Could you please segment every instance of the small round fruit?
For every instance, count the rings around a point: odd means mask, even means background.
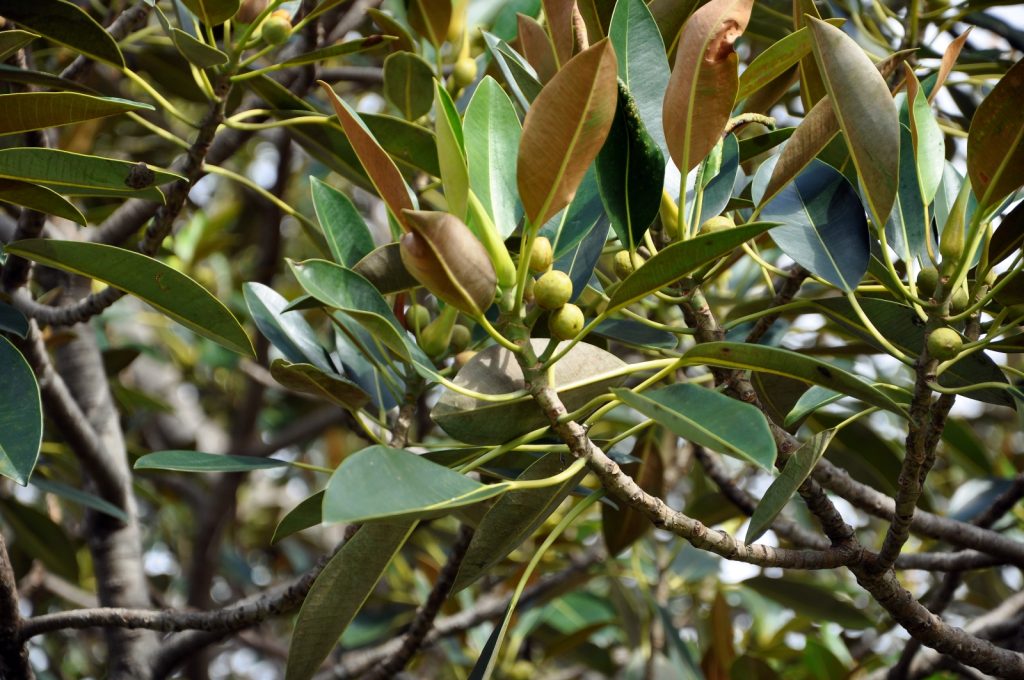
[[[963,286],[954,291],[950,299],[950,311],[954,314],[959,314],[966,310],[970,304],[970,300],[968,292]]]
[[[736,226],[734,220],[730,217],[723,215],[719,215],[711,218],[703,223],[699,230],[699,234],[708,234],[734,228]]]
[[[464,350],[464,351],[457,353],[454,358],[455,365],[458,369],[464,366],[478,353],[472,350]]]
[[[560,308],[570,300],[573,290],[572,281],[566,273],[558,270],[553,270],[546,273],[537,280],[534,289],[534,296],[537,304],[542,308],[552,310]]]
[[[637,255],[633,255],[627,250],[616,252],[613,262],[613,273],[621,280],[626,278],[634,272],[636,268],[636,264],[641,258]]]
[[[430,315],[427,308],[418,304],[414,304],[409,306],[406,312],[406,319],[407,325],[410,330],[419,331],[426,327],[430,320]]]
[[[952,328],[945,327],[943,328],[938,328],[929,335],[927,343],[928,352],[934,358],[942,361],[951,359],[955,357],[960,353],[963,343],[960,334]]]
[[[939,275],[937,268],[933,267],[923,267],[917,275],[916,284],[918,295],[925,299],[932,297],[938,285]]]
[[[261,33],[262,38],[268,45],[279,45],[284,43],[290,38],[292,31],[292,25],[289,13],[283,10],[278,10],[271,14],[262,24]]]
[[[450,344],[452,353],[458,354],[464,351],[468,346],[471,340],[471,332],[469,328],[460,324],[456,324],[453,328]]]
[[[553,338],[560,340],[568,340],[574,338],[584,328],[584,316],[582,310],[577,306],[573,304],[566,304],[550,314],[549,319],[549,329]]]
[[[539,273],[545,272],[551,267],[553,260],[553,249],[550,240],[546,237],[541,236],[534,239],[530,254],[529,266],[530,270]]]
[[[459,88],[464,88],[473,83],[477,77],[478,69],[476,61],[470,57],[463,57],[455,63],[452,74],[454,84]]]

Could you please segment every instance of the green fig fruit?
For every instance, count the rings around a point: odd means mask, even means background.
[[[551,267],[553,260],[553,250],[551,242],[547,237],[539,236],[533,242],[530,254],[529,263],[529,267],[531,271],[539,273],[545,272]]]
[[[572,281],[566,273],[559,270],[553,270],[546,273],[537,280],[534,289],[534,296],[537,304],[542,308],[552,310],[560,308],[570,300],[573,292]]]
[[[582,310],[577,306],[573,304],[566,304],[549,314],[549,329],[553,338],[560,340],[568,340],[577,336],[584,326],[584,316]]]
[[[961,351],[963,343],[962,339],[959,333],[952,328],[944,327],[934,330],[929,336],[927,342],[928,353],[934,358],[942,361],[951,359],[959,355]]]

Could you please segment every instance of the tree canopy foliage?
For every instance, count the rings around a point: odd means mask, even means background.
[[[0,0],[0,624],[2,678],[462,677],[777,678],[1024,676],[1024,459],[1020,429],[1024,301],[1024,37],[1007,18],[1020,9],[1003,2],[671,0]]]

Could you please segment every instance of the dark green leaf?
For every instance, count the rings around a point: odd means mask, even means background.
[[[299,312],[284,312],[289,303],[274,290],[258,282],[251,282],[243,285],[243,294],[250,313],[260,332],[290,361],[297,363],[310,363],[326,371],[333,369],[313,330]]]
[[[45,565],[50,572],[74,584],[78,584],[79,572],[75,547],[64,529],[53,521],[44,513],[32,507],[23,505],[11,499],[0,499],[0,514],[9,526],[13,535],[15,545],[31,557],[37,559]]]
[[[4,135],[61,126],[88,120],[110,116],[130,111],[153,110],[152,105],[111,97],[102,97],[74,92],[25,92],[0,95],[0,135]]]
[[[244,330],[228,309],[215,297],[192,279],[157,260],[135,252],[103,244],[75,241],[60,241],[48,239],[30,239],[14,242],[5,247],[7,251],[47,265],[99,280],[139,298],[198,334],[241,354],[254,356],[252,345]]]
[[[792,454],[780,474],[764,493],[750,519],[744,541],[749,544],[754,542],[765,533],[799,487],[809,475],[827,448],[834,434],[834,430],[825,430],[814,435]]]
[[[901,406],[876,388],[849,372],[805,354],[776,347],[730,342],[710,342],[694,346],[684,354],[683,359],[690,364],[702,363],[729,368],[764,371],[794,378],[809,383],[826,387],[861,400],[871,405],[903,415]]]
[[[396,39],[392,36],[380,35],[368,36],[336,44],[299,55],[282,62],[281,66],[287,68],[308,64],[317,63],[339,56],[367,51],[392,43]]]
[[[272,364],[270,370],[274,379],[284,387],[294,391],[322,398],[352,412],[358,411],[371,400],[362,388],[341,377],[327,373],[313,365],[304,363],[291,363],[282,359],[276,359]]]
[[[739,158],[741,163],[746,162],[774,148],[791,137],[797,128],[794,127],[787,127],[778,129],[759,135],[739,140]]]
[[[476,529],[459,571],[452,591],[456,592],[468,586],[487,573],[533,534],[556,509],[587,473],[582,469],[578,474],[555,486],[511,491],[503,495],[488,511]],[[559,474],[569,467],[573,459],[558,453],[551,453],[529,466],[517,479],[522,480],[539,480]]]
[[[310,177],[314,210],[325,234],[332,254],[337,263],[350,268],[374,249],[374,240],[363,218],[350,199],[343,193],[315,177]]]
[[[764,469],[771,470],[776,457],[776,447],[764,416],[756,407],[736,400],[710,389],[687,383],[682,383],[638,394],[626,389],[612,389],[613,393],[625,404],[660,423],[676,434],[692,442],[755,464]]]
[[[416,523],[378,523],[363,526],[346,542],[318,576],[304,600],[296,621],[289,650],[285,680],[309,680],[314,675],[371,593],[394,557],[411,534]]]
[[[4,405],[0,410],[0,475],[5,476],[23,486],[28,482],[37,461],[42,441],[42,409],[39,388],[31,368],[19,351],[4,337],[0,335],[0,404]]]
[[[116,42],[105,29],[83,10],[67,0],[48,0],[44,3],[27,2],[23,0],[0,0],[0,15],[55,42],[62,44],[83,54],[122,68],[125,62]]]
[[[668,152],[662,119],[662,105],[670,74],[665,48],[658,27],[652,14],[643,0],[623,0],[616,3],[609,26],[608,34],[617,55],[619,77],[624,82],[636,104],[636,108],[643,126],[663,155],[663,164]]]
[[[272,545],[293,534],[308,528],[319,525],[322,521],[322,510],[324,491],[319,491],[304,500],[284,516],[276,527],[271,541]]]
[[[233,17],[238,10],[240,4],[239,0],[182,0],[183,3],[204,23],[210,26],[218,25]]]
[[[860,201],[855,191],[841,174],[825,163],[815,160],[763,208],[762,217],[782,224],[772,231],[772,238],[785,254],[804,267],[844,291],[853,291],[866,273],[870,256],[868,225]]]
[[[169,450],[147,454],[137,459],[133,469],[149,469],[191,472],[246,472],[254,470],[276,468],[290,465],[287,461],[269,458],[235,455],[228,455],[182,450]]]
[[[608,319],[597,325],[591,332],[596,335],[627,345],[642,348],[674,349],[678,344],[678,338],[673,334],[630,319]]]
[[[924,327],[914,310],[904,305],[890,301],[862,296],[859,301],[864,313],[876,328],[884,328],[886,339],[899,350],[915,356],[921,352],[924,345]],[[952,365],[941,375],[938,381],[941,385],[949,387],[964,387],[984,382],[1007,382],[1001,370],[985,352],[975,352],[962,358]],[[821,308],[828,316],[856,333],[873,346],[882,349],[872,335],[865,330],[861,322],[847,300],[839,298],[816,300],[815,305]],[[966,392],[963,397],[1014,408],[1016,403],[1005,389],[985,389]]]
[[[224,52],[199,40],[183,30],[173,27],[159,7],[155,7],[157,17],[165,33],[169,36],[181,55],[189,62],[201,68],[209,68],[228,63],[228,56]]]
[[[31,480],[31,484],[44,492],[53,494],[72,502],[98,511],[120,520],[126,523],[130,522],[129,516],[119,507],[91,493],[57,482],[45,479],[36,474]]]
[[[27,318],[20,311],[4,302],[0,300],[0,331],[12,333],[20,337],[25,338],[29,330],[29,323]]]
[[[616,234],[621,242],[632,252],[642,241],[643,235],[657,216],[659,210],[665,171],[665,159],[656,142],[645,126],[636,102],[620,79],[619,83],[617,109],[605,143],[595,161],[601,197]]]
[[[9,179],[0,179],[0,201],[29,208],[43,213],[65,218],[84,226],[88,223],[85,216],[70,202],[59,194],[52,190],[42,186]]]
[[[507,84],[523,111],[528,111],[531,103],[541,91],[542,85],[537,79],[532,67],[504,41],[486,31],[482,31],[485,43],[494,59]]]
[[[756,222],[739,226],[733,229],[702,235],[690,240],[675,243],[663,249],[622,282],[612,295],[608,305],[608,312],[619,309],[663,288],[691,273],[703,265],[713,261],[753,238],[777,225],[773,222]]]
[[[16,29],[7,29],[0,32],[0,61],[4,61],[19,49],[26,45],[39,36],[38,34]]]
[[[416,120],[430,111],[433,99],[434,83],[434,75],[432,67],[418,55],[408,52],[397,52],[388,56],[384,62],[384,85],[383,92],[388,101],[398,109],[407,120]]]
[[[508,483],[482,484],[469,477],[429,461],[421,456],[399,449],[376,445],[364,449],[348,457],[331,477],[325,490],[322,519],[326,523],[350,523],[389,519],[417,519],[445,514],[458,507],[473,504],[500,494],[508,490]]]
[[[185,180],[182,176],[147,165],[54,149],[17,147],[0,150],[0,178],[4,178],[50,185],[62,193],[73,195],[103,195],[108,192],[112,195],[135,195],[146,187],[153,187],[179,180]]]

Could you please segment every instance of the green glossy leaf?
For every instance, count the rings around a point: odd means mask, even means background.
[[[90,57],[112,64],[117,67],[123,67],[125,62],[116,42],[105,29],[88,14],[73,3],[66,0],[47,0],[44,4],[29,2],[22,0],[0,0],[0,16],[19,24],[23,28],[28,29]]]
[[[857,630],[873,627],[877,622],[861,608],[835,594],[834,589],[805,580],[797,580],[793,578],[771,578],[763,576],[758,576],[742,582],[743,585],[793,611],[800,616],[806,617],[815,622],[828,621],[837,623],[841,626]]]
[[[653,525],[649,518],[640,511],[630,506],[622,506],[615,508],[606,503],[601,506],[603,539],[609,555],[616,556],[634,543],[651,529]],[[658,444],[662,433],[658,430],[650,430],[637,441],[631,454],[641,461],[621,465],[622,471],[634,479],[645,492],[660,498],[664,492],[664,463]]]
[[[675,243],[663,249],[622,282],[612,295],[608,305],[608,311],[619,309],[663,288],[691,273],[703,265],[713,261],[753,238],[777,225],[772,222],[757,222],[739,226],[733,229],[703,235],[689,240]]]
[[[942,177],[945,158],[945,139],[932,110],[925,93],[910,67],[904,62],[904,68],[907,86],[907,95],[906,106],[909,110],[908,120],[912,138],[912,148],[915,154],[917,176],[919,180],[920,193],[925,205],[930,204],[934,198]],[[904,143],[901,136],[901,150]]]
[[[154,7],[158,19],[164,31],[170,38],[181,55],[189,62],[201,68],[209,68],[228,63],[228,56],[224,52],[199,40],[183,30],[173,27],[159,7]]]
[[[801,421],[819,409],[843,399],[845,395],[824,387],[816,385],[809,388],[798,400],[786,415],[783,424],[787,428]]]
[[[37,559],[52,573],[74,584],[78,584],[79,570],[75,547],[65,530],[57,524],[45,513],[33,507],[23,505],[11,499],[0,499],[0,515],[10,529],[14,539],[13,543],[31,558]]]
[[[381,29],[387,35],[395,38],[395,42],[390,44],[391,49],[398,51],[418,52],[418,43],[406,26],[390,15],[372,6],[365,11]]]
[[[556,261],[570,254],[577,249],[580,243],[603,224],[605,233],[610,223],[600,194],[595,165],[590,167],[570,205],[541,228],[539,234],[547,237],[551,241]]]
[[[608,34],[616,53],[619,78],[624,82],[636,104],[636,109],[644,128],[662,153],[663,159],[667,157],[668,151],[662,118],[662,104],[670,76],[670,69],[661,35],[651,11],[642,0],[623,0],[616,3],[611,17]]]
[[[432,363],[397,321],[390,307],[375,287],[358,273],[324,260],[310,260],[300,263],[288,262],[298,281],[309,294],[324,304],[342,311],[361,325],[378,341],[404,360],[412,363],[418,373],[430,380],[435,379],[437,375]]]
[[[376,138],[380,141],[383,148],[401,168],[414,173],[421,170],[435,177],[441,176],[434,135],[430,130],[396,117],[380,114],[360,114],[361,119]]]
[[[572,283],[573,291],[570,301],[575,303],[584,292],[589,283],[593,278],[594,272],[608,238],[609,223],[606,217],[597,221],[577,246],[555,261],[554,268],[569,275]]]
[[[289,649],[285,680],[308,680],[312,678],[374,589],[390,563],[411,534],[416,523],[380,523],[362,526],[331,559],[316,579],[304,600],[296,621]]]
[[[605,39],[570,60],[542,90],[528,112],[524,123],[517,161],[517,186],[527,217],[536,229],[570,203],[589,166],[599,152],[614,118],[616,103],[616,56],[609,42]]]
[[[763,495],[750,519],[744,541],[749,544],[754,542],[765,533],[799,487],[807,478],[827,448],[834,434],[834,430],[825,430],[814,435],[792,454],[780,474],[772,483]]]
[[[272,545],[291,535],[308,528],[319,525],[322,521],[322,510],[324,491],[319,491],[304,500],[286,514],[277,525],[271,540]]]
[[[531,536],[559,506],[587,473],[582,469],[578,474],[557,485],[535,489],[513,490],[505,494],[489,509],[476,529],[451,591],[456,592],[470,585],[492,569]],[[517,479],[522,480],[535,480],[547,478],[564,472],[572,462],[572,458],[553,452],[544,456],[527,468]]]
[[[0,411],[0,474],[23,486],[27,483],[37,462],[43,435],[42,407],[39,388],[31,367],[18,350],[4,337],[0,335],[0,401],[4,406]]]
[[[139,298],[196,333],[240,354],[254,356],[254,350],[245,331],[224,304],[192,279],[157,260],[135,252],[103,244],[74,241],[60,241],[48,239],[29,239],[14,242],[6,246],[6,251],[46,265],[99,280]]]
[[[470,444],[500,444],[545,426],[548,422],[545,415],[530,398],[525,396],[515,401],[485,401],[446,389],[431,413],[431,417],[445,432],[462,442]],[[624,368],[623,362],[611,354],[593,345],[579,343],[554,365],[552,383],[569,411],[581,408],[611,387],[622,384],[624,376],[603,377]],[[521,369],[510,352],[499,345],[493,345],[473,356],[454,378],[455,385],[489,395],[500,395],[524,390],[525,384]],[[532,342],[535,352],[543,352],[548,340],[535,338]]]
[[[36,474],[31,480],[31,485],[44,492],[53,494],[73,503],[78,504],[108,515],[126,523],[130,522],[129,516],[119,507],[93,494],[62,483],[45,479]]]
[[[591,332],[596,335],[623,344],[642,349],[647,348],[674,349],[678,344],[678,338],[673,334],[630,319],[608,319],[598,324]]]
[[[665,159],[657,144],[648,131],[638,109],[638,104],[620,79],[619,83],[617,109],[605,143],[596,159],[597,178],[602,200],[614,230],[620,241],[631,251],[642,242],[643,236],[658,215],[665,172]]]
[[[904,305],[892,301],[862,296],[859,301],[864,312],[875,327],[885,329],[885,337],[895,347],[908,354],[917,356],[924,346],[924,329],[914,310]],[[947,369],[939,378],[938,383],[948,387],[964,387],[984,382],[1008,382],[1001,370],[985,352],[975,352],[962,358]],[[873,346],[882,349],[872,335],[868,333],[847,300],[840,298],[817,300],[814,304],[834,320],[855,333]],[[1015,402],[1008,392],[1002,389],[988,389],[965,392],[962,397],[1014,408]]]
[[[373,250],[375,246],[372,235],[362,216],[348,197],[342,192],[334,188],[317,178],[310,177],[311,188],[314,210],[325,234],[332,255],[336,262],[350,268]]]
[[[967,145],[967,165],[972,185],[983,207],[993,206],[1024,183],[1024,118],[1019,107],[1024,99],[1024,59],[1016,63],[997,83],[978,108],[972,120]]]
[[[483,30],[484,40],[510,90],[523,111],[528,111],[532,102],[540,93],[542,86],[531,66],[518,54],[501,39]]]
[[[246,472],[254,470],[275,468],[287,466],[289,462],[270,458],[217,454],[184,450],[168,450],[147,454],[137,459],[133,468],[139,470],[146,469],[191,472]]]
[[[837,119],[845,137],[875,223],[881,225],[885,223],[894,203],[898,184],[899,156],[897,151],[900,142],[898,114],[885,80],[860,46],[840,29],[816,19],[808,18],[808,27],[813,37],[812,48]]]
[[[702,224],[713,217],[723,214],[732,198],[739,172],[739,144],[734,134],[728,134],[705,161],[705,170],[706,174],[703,178],[705,185],[699,218],[694,219],[692,211],[696,206],[696,201],[688,201],[687,208],[691,222],[696,225]],[[712,158],[719,160],[717,172],[712,173],[713,167],[709,162]]]
[[[474,92],[465,112],[464,132],[470,187],[491,218],[501,237],[506,239],[514,231],[522,214],[518,199],[515,168],[522,128],[513,104],[507,95],[493,78],[485,76]]]
[[[270,370],[272,377],[284,387],[294,391],[319,397],[352,412],[357,411],[370,402],[370,398],[361,387],[341,377],[326,372],[310,364],[304,363],[293,363],[277,358],[271,365]]]
[[[740,162],[746,162],[760,155],[769,151],[787,140],[792,136],[796,129],[795,127],[780,128],[760,135],[739,140],[739,154]]]
[[[692,14],[683,27],[670,80],[664,97],[663,116],[665,135],[672,158],[684,176],[707,155],[720,139],[733,109],[738,88],[738,59],[732,45],[747,27],[754,0],[712,0]]]
[[[756,407],[736,400],[710,389],[687,383],[682,383],[637,394],[629,389],[612,389],[613,393],[626,405],[653,419],[678,435],[692,442],[754,464],[766,470],[771,470],[775,460],[776,448],[765,417]]]
[[[461,119],[450,96],[440,82],[434,81],[433,99],[435,110],[435,132],[442,183],[449,213],[463,221],[467,221],[469,183],[465,144]]]
[[[376,49],[391,44],[396,38],[386,35],[370,35],[365,37],[339,43],[305,53],[288,59],[281,63],[282,68],[289,68],[297,66],[322,62],[340,56],[364,52]]]
[[[186,179],[180,175],[147,165],[54,149],[17,147],[0,150],[0,178],[43,184],[69,195],[113,195],[132,196],[147,188]]]
[[[239,9],[240,0],[181,0],[203,23],[211,26],[218,25],[232,18]]]
[[[763,371],[790,377],[812,384],[826,387],[861,400],[871,405],[902,415],[904,411],[897,403],[876,388],[849,372],[805,354],[776,347],[729,342],[712,342],[695,345],[682,356],[688,364],[707,364],[729,368]]]
[[[407,451],[376,445],[357,452],[347,458],[331,477],[325,490],[322,519],[326,523],[349,523],[388,519],[417,519],[445,514],[458,507],[473,504],[500,494],[508,490],[508,483],[485,484]]]
[[[912,135],[909,127],[901,125],[901,135],[899,184],[895,203],[886,224],[887,245],[894,249],[900,258],[906,261],[917,255],[926,255],[925,246],[926,229],[925,220],[925,203],[922,196],[919,175],[917,155],[914,150]]]
[[[413,121],[427,114],[430,110],[433,98],[434,74],[430,65],[419,56],[410,52],[397,52],[388,56],[384,62],[384,81],[383,94],[392,105],[408,120]]]
[[[740,76],[737,96],[737,100],[744,100],[776,79],[812,52],[811,35],[806,27],[802,27],[774,43],[753,59]],[[845,19],[831,19],[827,22],[838,27],[845,23]]]
[[[311,363],[326,371],[331,371],[332,367],[326,357],[325,351],[316,338],[316,334],[299,312],[284,312],[289,303],[274,290],[258,282],[250,282],[243,285],[243,292],[246,304],[258,329],[288,360],[297,363]]]
[[[12,333],[22,338],[27,336],[29,329],[29,323],[24,314],[14,307],[0,300],[0,331]]]
[[[393,242],[377,248],[372,251],[354,265],[352,269],[372,283],[383,295],[411,289],[422,285],[409,271],[403,262],[401,256],[399,243]]]
[[[445,42],[452,17],[453,8],[451,0],[407,0],[406,5],[407,13],[406,17],[411,27],[421,36],[425,38],[437,49]]]
[[[0,95],[0,135],[4,135],[61,126],[88,120],[110,116],[130,111],[154,110],[151,105],[112,97],[102,97],[74,92],[26,92]]]
[[[6,60],[11,55],[40,36],[38,34],[27,31],[15,29],[0,30],[0,61]]]
[[[72,203],[54,191],[42,186],[9,179],[0,179],[0,201],[29,208],[43,213],[65,218],[84,226],[88,223],[85,217]]]
[[[785,254],[813,273],[844,291],[853,291],[867,272],[870,255],[870,239],[867,222],[858,195],[843,175],[825,163],[815,160],[763,208],[761,214],[764,218],[782,224],[771,231],[772,238]]]

